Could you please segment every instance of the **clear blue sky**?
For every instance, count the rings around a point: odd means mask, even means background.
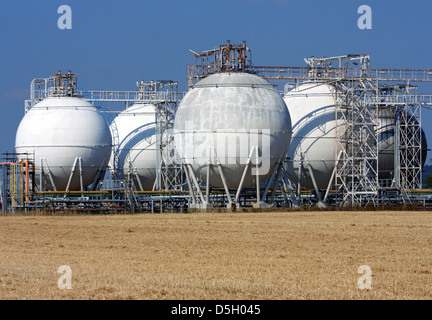
[[[254,65],[304,66],[304,57],[341,55],[349,53],[371,54],[371,66],[375,68],[413,68],[432,69],[432,49],[430,16],[432,11],[432,0],[383,0],[373,1],[359,0],[222,0],[213,1],[201,0],[115,0],[77,0],[73,1],[41,0],[0,0],[0,94],[1,100],[0,153],[14,151],[15,132],[24,113],[24,99],[29,99],[29,88],[31,80],[38,77],[48,77],[60,70],[80,73],[78,85],[87,90],[136,90],[136,80],[174,80],[179,82],[179,90],[184,91],[186,87],[186,64],[192,64],[194,59],[188,48],[199,52],[217,47],[229,40],[233,43],[241,43],[244,39],[251,51]],[[372,30],[361,30],[357,27],[358,7],[365,4],[372,8]],[[57,12],[58,6],[68,4],[72,10],[72,30],[61,30],[56,26],[60,16]],[[432,129],[429,125],[432,120],[432,111],[424,110],[423,115],[423,124],[430,146],[432,146]],[[432,92],[432,83],[422,88],[423,92]]]

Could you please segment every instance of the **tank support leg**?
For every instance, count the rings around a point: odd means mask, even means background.
[[[71,171],[65,191],[69,191],[71,181],[73,177],[75,170],[78,159],[78,157],[76,157],[74,161],[74,163],[72,167]]]
[[[217,161],[217,163],[219,171],[224,187],[227,197],[229,204],[229,208],[231,208],[232,204],[232,200],[229,191],[226,181],[225,176],[223,172],[222,167],[219,161]]]
[[[281,173],[281,177],[280,182],[281,186],[280,187],[283,193],[284,197],[284,202],[287,207],[288,205],[288,199],[287,192],[285,191],[289,190],[292,199],[292,190],[288,187],[284,178],[284,171],[282,167]]]
[[[296,196],[294,192],[294,188],[291,182],[287,177],[284,169],[282,167],[282,179],[285,189],[289,191],[290,197],[291,202],[292,200],[293,206],[298,207],[299,205],[298,200],[297,202]]]
[[[259,162],[258,147],[255,147],[255,151],[256,169],[256,184],[257,202],[255,203],[259,204],[261,200],[260,197],[260,182],[259,175],[260,177],[259,170]]]
[[[239,198],[241,190],[243,186],[244,180],[248,170],[251,163],[253,152],[254,154],[255,147],[252,147],[244,170],[239,184],[235,198],[235,203],[236,205],[239,201]]]
[[[282,157],[283,159],[283,154],[279,159],[275,168],[267,184],[267,186],[263,195],[264,202],[271,185],[272,189],[271,199],[270,203],[273,203],[275,195],[275,193],[279,185],[279,183],[281,175],[282,166],[283,162]]]
[[[143,187],[138,174],[137,168],[135,166],[134,170],[136,179],[138,183],[139,187],[141,191],[144,191]]]
[[[276,176],[278,171],[279,171],[279,160],[277,164],[277,165],[273,171],[271,176],[268,182],[265,190],[263,195],[263,199],[265,199],[270,188],[271,185],[273,188],[276,182],[275,177]],[[273,192],[273,189],[272,190]]]
[[[92,191],[96,191],[98,187],[99,182],[103,179],[103,177],[105,174],[104,166],[106,159],[107,158],[104,158],[99,168],[95,178],[92,184]]]
[[[39,185],[40,191],[43,191],[43,176],[44,172],[43,167],[43,158],[40,158],[40,168]]]
[[[308,164],[308,168],[311,178],[313,185],[319,202],[320,200],[321,202],[321,198],[317,184],[314,176],[313,169],[310,163],[306,163]]]
[[[297,200],[299,204],[301,200],[301,179],[303,164],[303,154],[302,152],[298,171],[298,175],[297,192]]]
[[[286,191],[285,186],[285,182],[284,184],[283,180],[279,180],[279,186],[281,190],[284,200],[284,205],[287,206],[288,204],[288,199],[285,189]]]
[[[188,167],[185,163],[185,170],[184,170],[186,177],[187,182],[190,196],[192,199],[192,204],[196,204],[197,203],[194,192],[192,186],[191,180],[188,169]]]
[[[326,206],[324,202],[322,201],[319,189],[318,188],[315,177],[314,176],[313,169],[310,163],[308,161],[308,167],[309,171],[314,187],[316,193],[317,199],[318,200],[317,205],[321,207],[325,207]]]
[[[329,194],[330,188],[332,184],[334,177],[336,173],[337,167],[339,163],[340,158],[342,154],[342,151],[340,151],[336,161],[335,166],[332,172],[331,179],[330,177],[329,181],[324,198],[323,199],[324,202],[327,202],[327,199]]]
[[[50,179],[50,181],[53,187],[54,191],[57,191],[57,189],[54,182],[51,171],[50,170],[49,166],[45,158],[42,159],[46,162],[45,163],[47,168],[47,172]]]
[[[80,180],[80,187],[81,191],[84,191],[83,182],[83,176],[82,163],[82,159],[80,156],[78,159],[79,166]]]
[[[274,201],[275,196],[277,188],[281,185],[279,183],[281,179],[280,180],[282,169],[282,162],[280,162],[279,165],[274,183],[272,190],[271,199],[271,203],[275,202]],[[285,191],[281,186],[281,190],[284,195],[285,195]]]
[[[197,181],[196,177],[190,164],[189,164],[185,166],[187,166],[189,170],[189,174],[192,179],[193,182],[195,186],[199,196],[201,200],[201,203],[205,203],[205,200],[202,193],[199,185]]]

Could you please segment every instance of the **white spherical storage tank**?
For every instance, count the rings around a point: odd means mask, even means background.
[[[222,168],[228,188],[238,188],[244,171],[246,171],[243,187],[255,185],[257,175],[260,182],[271,175],[277,161],[286,155],[291,140],[291,122],[289,113],[283,100],[273,86],[263,79],[250,73],[234,72],[222,72],[208,76],[197,83],[187,92],[179,105],[175,118],[174,129],[174,135],[177,151],[184,163],[191,165],[196,176],[210,185],[219,188],[225,187],[218,168]],[[252,154],[251,165],[245,170],[247,162]],[[210,167],[209,180],[207,182],[207,167]],[[255,152],[258,148],[258,160]]]
[[[297,183],[300,164],[305,165],[308,161],[312,167],[315,180],[319,189],[323,189],[327,187],[336,161],[336,141],[335,143],[336,130],[334,88],[326,84],[315,82],[311,82],[302,84],[286,93],[283,98],[287,106],[291,116],[293,133],[290,148],[287,155],[286,172],[292,182]],[[300,182],[303,188],[314,189],[313,180],[307,167],[301,170]]]
[[[109,126],[100,110],[89,102],[77,97],[65,96],[52,96],[44,99],[31,108],[22,119],[17,131],[15,145],[16,153],[28,153],[34,157],[35,163],[36,183],[39,184],[39,189],[54,190],[80,190],[92,184],[101,168],[105,169],[110,157],[112,144]],[[43,171],[42,178],[40,174],[41,168]]]
[[[110,127],[113,135],[113,141],[117,140],[118,145],[114,146],[110,162],[111,169],[118,170],[120,179],[126,179],[130,172],[134,178],[135,187],[144,191],[152,190],[155,181],[156,175],[156,110],[154,105],[141,103],[136,103],[123,111],[117,115]],[[119,168],[113,168],[116,164]],[[116,161],[113,160],[116,156]]]

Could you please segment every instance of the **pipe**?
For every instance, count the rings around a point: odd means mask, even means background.
[[[335,175],[340,158],[342,154],[342,150],[341,150],[337,158],[334,169],[333,169],[331,177],[330,177],[329,181],[323,201],[326,202],[328,197],[331,185]]]
[[[199,185],[192,168],[190,164],[186,166],[189,168],[189,172],[193,182],[194,183],[198,193],[201,199],[202,203],[205,203],[205,200],[203,196]]]
[[[34,165],[32,162],[28,161],[20,161],[16,163],[18,163],[24,166],[25,168],[25,199],[27,202],[30,201],[29,194],[30,190],[29,189],[29,175],[30,165]],[[11,165],[17,162],[1,162],[0,161],[0,165]],[[22,172],[21,175],[22,177]]]
[[[189,194],[192,195],[192,202],[193,204],[197,203],[196,200],[194,192],[192,187],[191,180],[188,170],[187,164],[185,164],[186,170],[184,170],[186,177],[189,190]]]
[[[313,169],[310,163],[308,161],[308,169],[313,183],[314,187],[318,200],[319,201],[321,201],[321,198],[317,184],[313,173]]]
[[[28,194],[29,194],[29,162],[27,161],[22,161],[25,167],[25,200],[26,202],[30,201]]]

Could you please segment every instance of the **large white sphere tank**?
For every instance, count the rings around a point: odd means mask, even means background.
[[[198,82],[194,87],[187,92],[179,105],[175,118],[174,129],[174,134],[177,151],[184,163],[190,163],[197,178],[207,182],[207,168],[210,161],[210,180],[208,184],[222,189],[223,183],[216,164],[220,163],[229,188],[238,188],[252,148],[258,146],[260,158],[257,162],[262,165],[259,171],[259,182],[270,176],[279,158],[285,156],[289,146],[291,137],[291,122],[289,113],[282,98],[268,82],[253,74],[237,72],[223,72],[211,75]],[[256,182],[255,153],[251,165],[246,174],[243,187],[253,186]]]
[[[117,169],[121,180],[126,178],[130,172],[133,176],[140,181],[134,180],[136,188],[145,191],[152,190],[155,181],[156,175],[156,110],[153,104],[136,103],[118,114],[110,126],[114,142],[119,144],[114,147],[110,162],[110,168]],[[114,168],[114,162],[118,162],[117,163],[118,168]],[[114,161],[114,157],[118,158]]]
[[[335,88],[328,84],[317,82],[306,82],[285,93],[284,99],[290,113],[293,125],[293,136],[290,148],[288,152],[286,167],[287,174],[292,182],[297,183],[300,163],[304,166],[301,171],[300,181],[303,188],[310,189],[314,188],[308,165],[312,167],[315,180],[319,189],[326,189],[335,166],[338,152],[336,140],[337,134],[343,132],[345,124],[342,120],[336,121],[336,111]],[[391,181],[394,168],[394,134],[395,114],[393,108],[380,108],[378,119],[378,178],[388,187]],[[425,135],[422,130],[422,167],[426,156],[427,148]]]
[[[289,151],[287,156],[286,171],[291,181],[297,183],[300,164],[304,166],[302,169],[300,178],[302,187],[310,189],[314,188],[313,182],[308,168],[305,164],[309,163],[313,169],[313,174],[319,189],[323,189],[327,187],[330,178],[335,164],[337,150],[335,141],[336,133],[335,106],[334,90],[332,86],[326,84],[314,82],[310,82],[299,85],[285,94],[283,98],[291,115],[293,135]]]
[[[44,173],[42,179],[43,189],[54,190],[54,186],[51,183],[51,177],[57,190],[66,190],[69,179],[72,175],[68,190],[81,190],[81,180],[84,188],[92,184],[100,168],[105,169],[110,157],[112,144],[109,127],[99,108],[78,97],[61,96],[45,98],[30,109],[22,119],[17,131],[15,145],[16,153],[29,153],[32,157],[34,154],[36,181],[39,185],[41,162]],[[79,158],[81,158],[82,175],[80,180]],[[73,175],[71,173],[75,163],[75,169]]]

